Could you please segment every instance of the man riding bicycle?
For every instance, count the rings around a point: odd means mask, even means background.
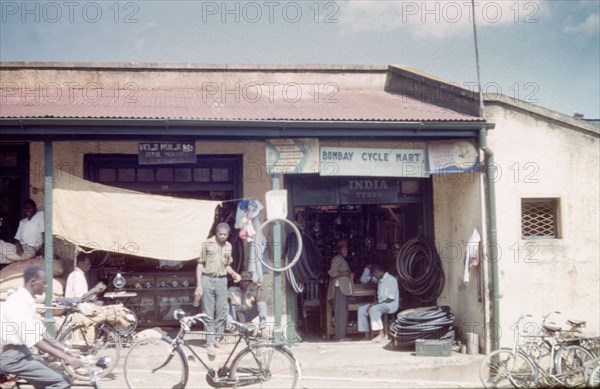
[[[0,371],[5,373],[14,374],[25,380],[36,388],[70,388],[71,380],[53,369],[44,361],[33,355],[30,349],[34,346],[47,353],[63,360],[75,368],[81,367],[82,363],[76,354],[72,353],[57,341],[48,337],[42,319],[36,312],[34,296],[42,294],[46,286],[46,272],[36,264],[25,269],[24,274],[24,287],[20,288],[3,303],[0,312],[0,342],[2,346],[0,354]]]

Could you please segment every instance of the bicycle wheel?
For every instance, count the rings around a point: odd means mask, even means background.
[[[298,246],[294,258],[288,263],[285,266],[277,268],[268,264],[262,254],[258,254],[258,258],[264,266],[273,271],[282,272],[294,266],[298,261],[301,255],[303,246],[301,234],[298,228],[290,221],[286,219],[282,218],[277,218],[275,219],[269,219],[263,222],[260,227],[260,231],[263,232],[265,237],[269,236],[263,231],[266,226],[271,223],[282,222],[290,227],[295,234],[297,238]]]
[[[299,366],[296,360],[293,356],[290,351],[281,346],[276,346],[269,344],[264,344],[260,345],[253,345],[242,350],[236,357],[232,363],[230,374],[230,378],[237,380],[237,385],[246,387],[257,388],[276,388],[280,389],[289,388],[295,388],[298,383],[300,374]]]
[[[591,388],[600,388],[600,361],[597,357],[594,362],[593,365],[589,371],[589,375],[587,378],[587,386]]]
[[[585,369],[589,363],[591,363],[594,357],[588,350],[580,346],[574,345],[564,346],[559,348],[555,356],[555,370],[557,378],[568,387],[575,387],[585,385]]]
[[[164,339],[146,339],[139,342],[132,346],[126,357],[124,364],[124,371],[126,383],[130,389],[141,388],[184,388],[188,379],[188,365],[183,350],[177,345],[173,346],[170,341]]]
[[[515,354],[511,349],[500,349],[491,353],[485,358],[480,367],[480,379],[485,388],[505,388],[509,387],[524,388],[536,387],[537,381],[538,370],[533,363],[526,355],[519,351]]]
[[[59,342],[69,349],[78,350],[81,356],[92,355],[97,361],[101,358],[107,358],[108,362],[105,367],[93,366],[94,373],[98,379],[104,377],[115,369],[118,363],[122,346],[120,338],[117,332],[110,327],[101,324],[96,326],[78,325],[70,328],[59,338]],[[63,366],[66,373],[78,379],[89,380],[89,372],[84,368],[75,369],[63,362]]]

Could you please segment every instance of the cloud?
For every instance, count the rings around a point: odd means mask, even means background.
[[[470,0],[404,1],[374,1],[370,0],[362,1],[345,0],[337,2],[340,8],[339,18],[341,29],[350,32],[365,32],[370,31],[377,32],[404,31],[410,35],[420,37],[446,38],[450,35],[462,35],[472,33],[473,9],[478,27],[482,28],[507,25],[519,23],[539,23],[538,17],[545,11],[544,3],[548,0],[535,0],[524,2],[497,0],[476,0],[474,9]]]
[[[568,21],[565,27],[564,26],[564,31],[568,33],[572,33],[597,36],[600,29],[600,13],[589,14],[585,21],[577,24],[573,24],[573,22]]]

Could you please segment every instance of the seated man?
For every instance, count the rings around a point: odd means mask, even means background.
[[[0,370],[5,373],[14,374],[37,388],[70,388],[71,384],[70,379],[53,369],[44,361],[33,355],[30,349],[34,346],[47,353],[63,360],[75,368],[80,368],[82,364],[78,357],[72,353],[57,341],[46,336],[46,331],[40,316],[36,312],[34,296],[44,293],[46,282],[46,274],[40,266],[33,265],[25,269],[24,276],[24,285],[6,299],[0,311],[0,328],[2,349],[0,353]]]
[[[369,323],[370,320],[371,330],[380,332],[372,341],[377,342],[385,340],[383,329],[382,315],[386,313],[392,313],[398,310],[399,306],[399,291],[397,279],[385,271],[382,266],[375,264],[372,268],[372,276],[378,280],[377,297],[377,303],[360,306],[357,313],[358,317],[358,332],[365,332],[365,338],[368,339]]]
[[[23,203],[23,210],[25,217],[20,222],[15,237],[15,244],[10,243],[0,240],[0,264],[5,264],[17,261],[29,259],[35,257],[37,252],[44,245],[44,215],[43,211],[38,211],[36,204],[33,200],[29,199]]]
[[[231,316],[238,321],[246,323],[250,322],[258,316],[259,320],[259,328],[264,328],[266,324],[267,307],[265,302],[259,300],[259,288],[257,284],[253,282],[250,272],[245,271],[241,273],[241,280],[239,286],[233,286],[228,289],[228,294],[231,312]]]
[[[86,277],[86,273],[91,269],[91,262],[89,257],[83,252],[77,254],[76,262],[76,266],[67,279],[65,290],[65,297],[70,298],[77,298],[81,301],[85,301],[91,298],[95,295],[103,291],[107,288],[103,283],[99,283],[92,289],[88,290],[88,285]]]

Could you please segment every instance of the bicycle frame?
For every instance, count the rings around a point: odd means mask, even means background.
[[[157,355],[163,355],[164,359],[158,360],[156,364],[150,366],[149,375],[158,374],[164,368],[168,368],[176,358],[180,366],[179,370],[183,374],[172,377],[180,380],[169,383],[169,387],[183,387],[187,382],[189,371],[189,357],[194,356],[206,370],[206,380],[212,387],[232,387],[243,386],[267,381],[273,378],[270,367],[272,354],[267,351],[274,352],[278,355],[284,355],[285,360],[294,366],[293,379],[295,383],[300,374],[300,365],[290,350],[286,348],[284,343],[256,340],[253,327],[234,321],[230,322],[238,331],[234,334],[216,333],[204,331],[191,331],[191,325],[197,322],[205,323],[208,318],[204,313],[193,316],[177,317],[180,321],[180,328],[176,336],[172,338],[167,336],[149,342],[162,343],[167,348]],[[228,353],[225,361],[219,362],[219,366],[211,365],[205,361],[192,345],[185,340],[187,333],[206,335],[236,337],[235,343]],[[125,366],[126,379],[129,387],[134,387],[127,376],[128,362],[132,352],[150,340],[142,340],[139,345],[133,345],[126,359]],[[252,360],[255,362],[239,366],[240,361],[247,363]]]

